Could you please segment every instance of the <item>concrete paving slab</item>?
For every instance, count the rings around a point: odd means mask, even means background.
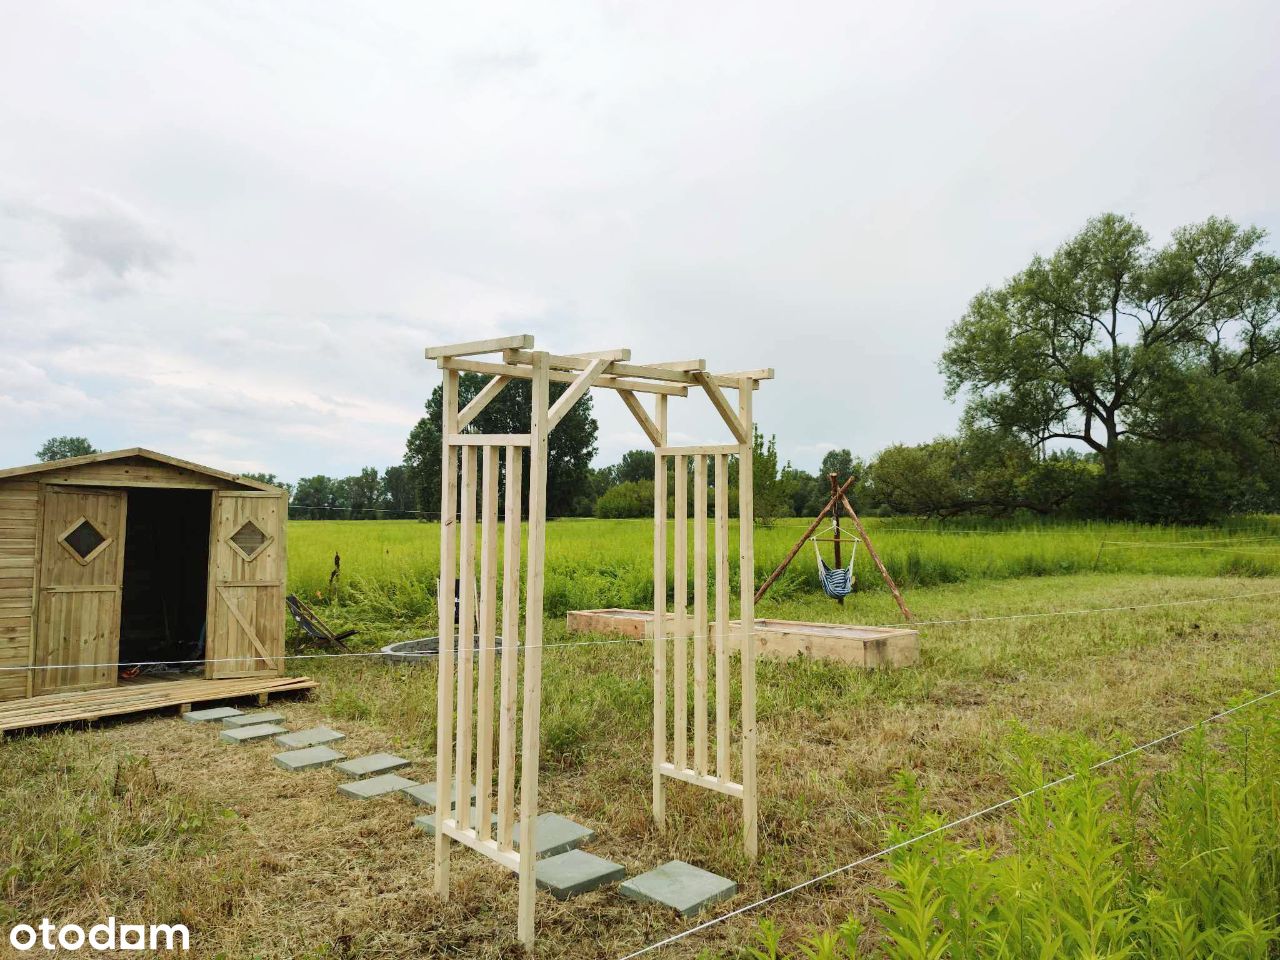
[[[424,830],[428,835],[434,835],[435,827],[435,812],[422,815],[414,818],[414,825],[420,829]],[[495,836],[498,818],[496,813],[490,813],[491,837]],[[471,809],[471,824],[476,823],[477,813],[477,809],[473,806]]]
[[[712,904],[729,898],[737,894],[737,884],[731,880],[681,861],[671,861],[655,869],[628,880],[620,886],[619,891],[624,897],[642,902],[658,903],[676,910],[684,917],[691,917]]]
[[[275,764],[283,769],[295,772],[309,770],[327,766],[337,761],[344,759],[345,755],[324,746],[318,746],[289,751],[274,755],[272,759]]]
[[[181,716],[187,722],[194,723],[220,721],[228,718],[242,715],[241,711],[231,707],[218,707],[189,711]]]
[[[339,785],[337,789],[340,794],[355,799],[365,800],[393,793],[397,793],[408,787],[414,786],[416,782],[395,774],[385,774],[378,776]]]
[[[437,806],[436,796],[437,792],[435,782],[420,784],[403,791],[411,800],[420,805],[428,806],[433,808]],[[470,796],[473,801],[476,799],[477,793],[475,786],[471,786]],[[453,809],[457,802],[453,800],[454,792],[451,788],[451,799],[450,808]]]
[[[378,753],[369,755],[353,758],[337,765],[335,769],[347,776],[357,778],[375,774],[386,773],[405,768],[410,765],[410,761],[388,753]]]
[[[537,886],[548,891],[560,901],[597,889],[602,886],[624,879],[626,874],[625,867],[581,850],[576,849],[537,861],[536,880]]]
[[[234,716],[222,717],[222,723],[224,727],[233,728],[256,725],[262,723],[282,723],[285,719],[284,715],[274,711],[263,710],[244,713]]]
[[[287,733],[287,729],[276,724],[260,724],[254,726],[232,729],[225,729],[220,732],[219,739],[224,742],[238,744],[245,743]]]
[[[282,731],[282,735],[276,737],[276,742],[281,746],[293,749],[320,745],[345,739],[345,734],[322,726],[293,732]]]
[[[592,840],[596,836],[594,831],[558,814],[552,813],[540,814],[535,823],[534,833],[535,841],[535,857],[540,858],[553,856],[564,853]],[[513,846],[518,850],[520,846],[520,823],[516,823],[513,832]]]

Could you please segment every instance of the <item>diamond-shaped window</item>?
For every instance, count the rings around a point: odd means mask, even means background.
[[[88,564],[110,541],[86,518],[82,518],[59,538],[64,547],[82,564]]]
[[[257,557],[270,541],[269,537],[255,524],[251,521],[247,521],[230,537],[230,543],[246,561],[251,561]]]

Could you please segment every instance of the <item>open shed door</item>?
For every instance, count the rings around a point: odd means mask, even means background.
[[[116,685],[121,616],[121,597],[127,493],[120,491],[49,486],[44,487],[40,583],[32,694],[110,687]]]
[[[235,491],[219,491],[214,494],[211,529],[210,576],[206,653],[208,678],[222,678],[281,673],[283,665],[285,614],[284,597],[286,559],[285,520],[287,512],[286,501],[277,493]]]

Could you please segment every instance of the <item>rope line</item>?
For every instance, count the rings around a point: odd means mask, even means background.
[[[922,626],[949,625],[1125,612],[1167,607],[1173,607],[1269,597],[1280,595],[1280,588],[1232,595],[1059,611],[1048,611],[963,618],[923,620],[865,625],[861,624],[833,624],[834,626],[867,627],[878,629],[909,629]],[[171,665],[192,665],[229,662],[242,663],[248,660],[297,660],[359,658],[394,656],[380,650],[363,652],[296,654],[277,657],[243,656],[239,657],[59,665],[40,665],[0,667],[0,672],[22,672],[34,670],[79,669]],[[515,642],[514,650],[544,649],[619,644],[635,644],[652,641],[653,637],[577,641],[532,645]],[[685,634],[684,639],[714,641],[715,635]],[[501,644],[489,647],[472,646],[473,651],[503,651]],[[415,657],[429,658],[440,656],[438,651],[410,654]],[[675,639],[673,634],[663,639]]]
[[[1077,779],[1080,774],[1072,773],[991,805],[909,838],[746,905],[720,915],[684,931],[648,945],[618,959],[629,960],[669,946],[735,917],[739,916],[831,878],[882,858],[926,839],[1008,807],[1023,800]],[[1280,694],[1280,689],[1276,689],[1135,747],[1088,767],[1087,772],[1096,771],[1138,753],[1148,750]]]

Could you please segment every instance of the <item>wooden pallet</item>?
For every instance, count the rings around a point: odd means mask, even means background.
[[[759,656],[783,659],[798,655],[835,660],[865,668],[892,668],[912,666],[919,660],[919,634],[913,629],[778,620],[765,618],[755,620],[756,647]],[[570,612],[567,617],[567,629],[573,633],[604,633],[644,639],[653,637],[653,611],[613,608]],[[731,653],[738,650],[737,621],[730,621],[726,647]]]
[[[105,717],[176,707],[184,711],[193,704],[254,696],[263,704],[270,695],[311,689],[318,684],[307,677],[270,677],[257,678],[170,680],[146,678],[122,682],[115,688],[44,695],[0,704],[0,732],[77,721],[90,721]]]

